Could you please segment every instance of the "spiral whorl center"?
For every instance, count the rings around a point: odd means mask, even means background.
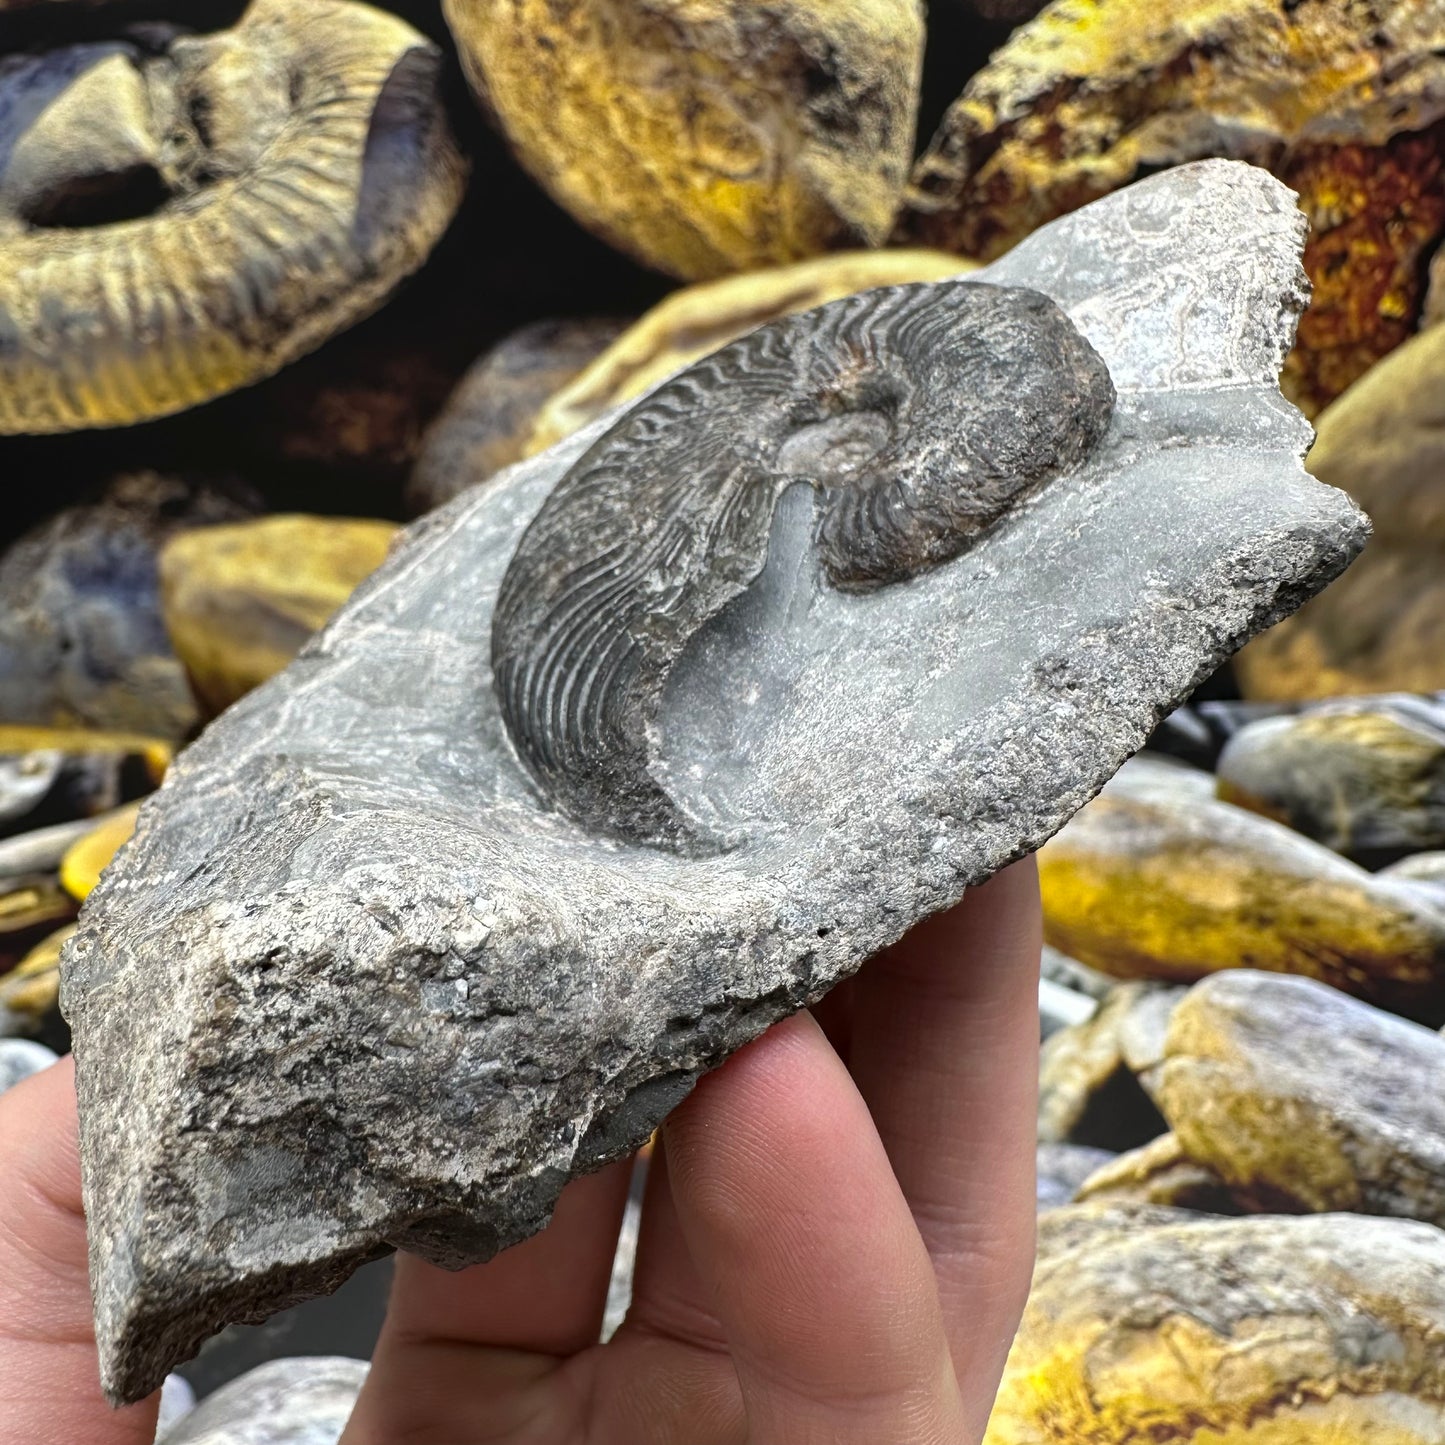
[[[899,286],[865,293],[766,326],[695,364],[645,398],[585,454],[559,483],[522,537],[501,586],[493,617],[491,665],[502,716],[519,755],[552,803],[592,829],[623,840],[697,849],[708,843],[655,776],[657,717],[668,675],[691,638],[757,577],[765,562],[773,511],[785,487],[806,480],[819,492],[817,543],[825,577],[833,587],[857,591],[895,583],[958,556],[1027,496],[1086,457],[1107,430],[1115,396],[1104,362],[1062,312],[1039,292],[969,283]]]

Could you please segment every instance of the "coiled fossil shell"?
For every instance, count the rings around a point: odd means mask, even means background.
[[[129,40],[91,42],[0,62],[0,433],[42,433],[129,423],[171,413],[265,377],[374,309],[401,278],[417,267],[449,223],[462,194],[465,166],[447,126],[437,84],[441,52],[397,18],[346,0],[255,0],[235,29],[199,36],[135,32]]]
[[[774,508],[788,486],[806,481],[820,492],[816,539],[825,578],[835,588],[861,591],[893,583],[958,556],[1023,498],[1085,457],[1107,429],[1115,395],[1104,361],[1049,298],[1028,289],[966,284],[885,287],[765,326],[684,371],[637,406],[587,452],[560,482],[518,545],[500,589],[492,629],[493,682],[513,744],[553,802],[587,825],[626,839],[690,848],[704,841],[653,773],[654,722],[671,667],[696,632],[754,580],[764,565]]]
[[[882,243],[897,211],[912,154],[924,39],[923,8],[918,0],[772,0],[768,5],[699,0],[443,0],[467,79],[527,171],[582,224],[648,265],[690,281],[791,261],[837,246]]]

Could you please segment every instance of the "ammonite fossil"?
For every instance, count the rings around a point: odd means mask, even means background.
[[[911,158],[924,42],[923,7],[919,0],[772,0],[766,5],[720,0],[563,0],[443,0],[467,79],[527,171],[582,224],[649,266],[694,281],[794,260],[842,245],[877,245],[886,237],[898,207]]]
[[[1085,457],[1101,438],[1113,413],[1114,389],[1103,361],[1052,300],[1029,289],[964,283],[881,288],[767,325],[688,368],[639,404],[589,450],[555,488],[517,547],[500,589],[491,632],[494,685],[513,744],[552,802],[585,825],[620,838],[695,850],[714,843],[680,810],[654,773],[657,716],[668,674],[690,639],[761,573],[776,503],[790,485],[804,481],[819,491],[816,538],[823,576],[833,588],[862,591],[892,584],[958,556],[1023,498]]]
[[[459,204],[465,170],[439,98],[439,50],[394,16],[344,0],[255,0],[234,29],[189,37],[163,25],[0,61],[0,433],[41,433],[128,423],[170,413],[267,376],[372,310],[428,254]]]

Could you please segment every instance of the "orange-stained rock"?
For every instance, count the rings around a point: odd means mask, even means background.
[[[1074,958],[1117,976],[1189,982],[1221,969],[1252,968],[1310,976],[1405,1014],[1437,1021],[1445,1016],[1445,915],[1428,891],[1407,882],[1381,879],[1274,821],[1175,784],[1157,768],[1130,766],[1039,852],[1046,938]]]
[[[969,82],[917,167],[899,231],[910,239],[990,259],[1045,222],[1156,169],[1208,156],[1231,156],[1267,166],[1297,190],[1313,226],[1304,261],[1315,289],[1284,378],[1286,392],[1310,413],[1319,409],[1412,332],[1423,302],[1425,262],[1445,229],[1445,9],[1433,0],[1254,0],[1057,0],[1015,34]]]

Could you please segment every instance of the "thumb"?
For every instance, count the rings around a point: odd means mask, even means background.
[[[39,1440],[62,1440],[79,1445],[153,1445],[160,1394],[123,1410],[113,1410],[101,1395],[88,1284],[85,1222],[82,1207],[73,1062],[69,1056],[0,1095],[0,1445],[32,1445]]]

